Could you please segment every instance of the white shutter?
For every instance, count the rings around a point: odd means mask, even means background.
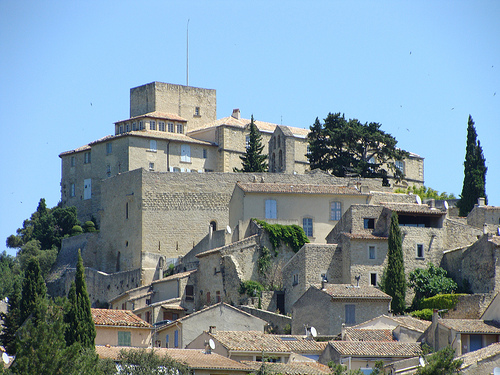
[[[91,199],[91,179],[85,179],[84,182],[84,200]]]
[[[190,157],[190,146],[188,145],[181,145],[181,161],[184,162],[191,162]]]

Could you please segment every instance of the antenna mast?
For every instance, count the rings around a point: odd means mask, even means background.
[[[189,86],[189,20],[188,18],[187,25],[187,45],[186,56],[187,54],[186,63],[186,86]]]

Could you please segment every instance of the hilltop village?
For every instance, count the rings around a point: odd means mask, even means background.
[[[64,207],[76,206],[80,222],[94,221],[100,231],[65,238],[47,286],[52,295],[66,295],[74,277],[78,251],[81,250],[97,334],[98,354],[112,358],[116,346],[202,349],[238,361],[241,374],[254,371],[255,361],[263,361],[264,352],[281,366],[303,366],[297,373],[322,373],[328,360],[348,365],[354,369],[371,369],[377,360],[393,364],[394,374],[401,368],[417,368],[423,342],[437,349],[451,345],[458,356],[464,356],[464,372],[500,358],[500,305],[500,298],[495,298],[500,290],[500,207],[487,206],[481,198],[466,218],[460,217],[452,202],[430,200],[423,203],[417,195],[396,193],[396,189],[424,185],[424,158],[412,153],[396,166],[406,175],[402,181],[388,175],[389,187],[380,180],[354,177],[341,178],[309,168],[307,130],[255,120],[269,163],[269,173],[236,173],[249,140],[249,119],[243,119],[238,108],[228,116],[217,119],[216,90],[153,82],[130,90],[130,117],[114,123],[114,133],[62,154],[61,201]],[[389,224],[394,211],[399,217],[406,274],[430,264],[444,268],[459,285],[467,285],[471,294],[460,297],[456,307],[426,322],[409,316],[391,316],[390,297],[378,288],[387,260]],[[297,244],[294,234],[276,233],[273,224],[301,226],[309,242]],[[407,292],[408,305],[413,296]],[[284,367],[276,372],[292,371]]]

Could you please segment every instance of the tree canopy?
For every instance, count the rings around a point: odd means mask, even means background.
[[[413,186],[406,189],[402,189],[398,188],[394,191],[397,193],[407,193],[405,194],[411,193],[419,196],[423,200],[427,199],[444,200],[449,200],[456,199],[455,195],[452,193],[449,194],[445,192],[440,193],[436,190],[429,187],[422,186],[417,188],[414,184]]]
[[[253,116],[252,114],[249,129],[250,131],[248,144],[247,145],[245,154],[239,157],[242,161],[242,168],[240,169],[234,168],[234,172],[265,172],[269,169],[266,160],[268,155],[262,154],[264,147],[262,144],[262,138],[260,133],[256,125],[255,125]]]
[[[357,119],[346,120],[344,116],[339,113],[329,113],[322,125],[317,117],[315,122],[310,128],[310,133],[308,134],[309,150],[307,155],[311,169],[318,168],[329,172],[338,177],[357,176],[371,178],[383,178],[384,184],[388,184],[387,178],[390,171],[398,181],[404,177],[404,171],[396,166],[396,161],[400,161],[407,157],[408,153],[396,147],[397,142],[394,137],[380,129],[381,124],[373,122],[363,124]]]
[[[440,267],[434,266],[431,262],[426,269],[417,268],[409,274],[409,281],[408,286],[414,289],[415,294],[414,303],[414,307],[421,300],[424,298],[428,298],[440,294],[447,294],[452,293],[457,290],[458,286],[454,280],[448,277],[447,271]]]
[[[171,358],[166,355],[162,356],[156,353],[151,349],[141,349],[139,350],[122,350],[119,355],[120,367],[120,374],[127,375],[147,375],[166,374],[187,375],[191,373],[188,366]]]
[[[487,205],[487,198],[485,189],[487,168],[485,165],[485,160],[480,142],[477,139],[477,135],[474,122],[471,116],[469,114],[468,123],[466,152],[464,166],[464,176],[462,192],[460,196],[460,200],[457,204],[460,216],[467,216],[468,214],[474,207],[480,197],[484,197]]]
[[[455,360],[454,357],[455,351],[449,346],[448,346],[440,350],[425,357],[427,364],[423,367],[419,367],[416,374],[421,375],[433,375],[437,374],[444,375],[450,375],[459,373],[463,360]]]

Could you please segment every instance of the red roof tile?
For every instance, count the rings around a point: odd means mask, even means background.
[[[352,186],[321,185],[303,184],[266,183],[246,183],[238,182],[237,184],[244,192],[259,193],[280,193],[293,194],[297,193],[304,194],[324,194],[347,195],[362,195],[357,189]]]
[[[411,357],[421,355],[422,351],[419,343],[391,342],[384,342],[378,341],[374,342],[362,341],[330,341],[329,344],[332,348],[340,354],[345,356],[362,357],[370,356],[371,357]]]
[[[151,328],[152,326],[148,323],[137,316],[131,311],[127,310],[122,310],[102,309],[92,308],[91,310],[93,319],[96,326],[123,326],[132,327]]]
[[[313,286],[334,298],[359,298],[391,300],[391,297],[377,288],[370,286],[361,286],[357,287],[350,284],[333,284],[327,283],[322,290],[319,284]]]

